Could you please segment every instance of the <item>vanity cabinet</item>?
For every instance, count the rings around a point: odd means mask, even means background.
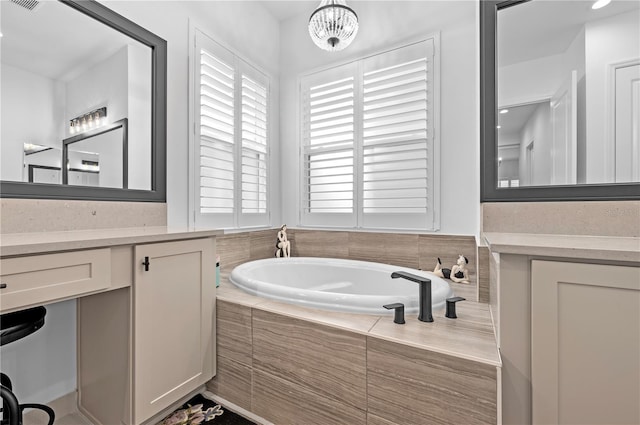
[[[0,309],[3,313],[76,298],[77,312],[77,371],[78,409],[95,425],[126,425],[155,424],[180,403],[202,388],[216,374],[215,358],[215,237],[219,231],[170,231],[165,228],[140,228],[102,231],[43,233],[36,242],[23,235],[3,235],[0,268],[2,287],[0,291]]]
[[[596,423],[623,424],[640,423],[640,268],[609,265],[533,260],[531,267],[531,358],[532,420],[533,424]]]
[[[161,415],[174,404],[206,383],[215,375],[215,238],[198,238],[186,240],[128,246],[128,256],[123,256],[120,269],[128,270],[131,285],[123,290],[106,292],[78,299],[78,374],[79,408],[95,425],[110,425],[114,424],[135,425],[146,423],[157,415]]]
[[[0,305],[3,313],[38,305],[47,302],[65,299],[69,297],[105,289],[110,286],[110,273],[111,253],[109,249],[96,249],[76,252],[57,253],[4,259],[0,260],[0,278],[2,283]]]
[[[133,301],[133,332],[134,338],[133,351],[134,423],[141,423],[206,382],[213,377],[214,363],[213,349],[215,345],[214,332],[215,278],[214,248],[211,239],[194,240],[135,246]]]
[[[640,423],[640,273],[640,242],[639,238],[503,233],[483,233],[493,256],[491,291],[491,304],[503,366],[501,377],[502,423],[535,424],[589,424]]]

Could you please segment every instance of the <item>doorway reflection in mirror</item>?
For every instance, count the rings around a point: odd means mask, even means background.
[[[498,10],[497,26],[497,149],[498,187],[563,185],[640,182],[640,94],[640,2],[613,2],[605,8],[593,10],[589,1],[554,2],[533,0]]]

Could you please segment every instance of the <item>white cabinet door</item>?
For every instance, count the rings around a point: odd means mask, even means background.
[[[531,359],[533,424],[640,424],[640,268],[634,267],[543,261],[532,261],[531,306],[532,355]]]
[[[133,359],[134,423],[138,424],[156,414],[213,377],[215,339],[213,322],[215,315],[215,273],[214,244],[212,238],[135,246],[135,260],[133,340]]]

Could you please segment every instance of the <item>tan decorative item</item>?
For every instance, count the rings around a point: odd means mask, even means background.
[[[443,278],[450,278],[451,270],[451,269],[446,268],[442,268],[442,266],[440,258],[438,257],[436,266],[434,269],[433,273],[437,276]]]
[[[278,258],[284,257],[289,258],[290,256],[290,242],[287,237],[287,227],[285,223],[278,232],[277,236],[275,257]]]
[[[459,255],[457,262],[457,264],[452,266],[451,271],[450,279],[454,282],[459,283],[469,283],[468,269],[466,268],[466,264],[468,264],[468,260],[464,255]]]

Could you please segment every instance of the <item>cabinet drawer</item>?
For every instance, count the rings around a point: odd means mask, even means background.
[[[72,297],[108,288],[110,284],[111,270],[111,249],[96,249],[61,253],[11,258],[0,260],[0,278],[3,287],[0,291],[0,310],[4,312]]]

